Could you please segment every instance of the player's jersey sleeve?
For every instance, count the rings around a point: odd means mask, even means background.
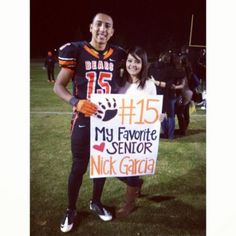
[[[74,69],[76,68],[77,60],[77,55],[76,57],[77,50],[76,46],[72,43],[67,43],[59,48],[58,57],[58,61],[60,66],[65,68]]]

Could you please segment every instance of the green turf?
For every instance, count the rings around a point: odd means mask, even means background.
[[[79,213],[75,228],[69,235],[110,236],[126,235],[135,236],[181,236],[194,235],[198,236],[206,234],[206,120],[205,111],[199,110],[191,118],[191,122],[187,136],[178,138],[171,142],[161,139],[160,144],[156,175],[144,177],[143,197],[138,199],[137,208],[131,215],[122,220],[115,219],[110,222],[102,222],[89,211],[88,204],[91,195],[92,185],[87,172],[85,176],[77,205]],[[61,218],[66,206],[67,198],[67,180],[71,164],[70,141],[70,114],[55,114],[46,112],[70,112],[70,107],[56,96],[53,92],[53,85],[47,82],[46,71],[42,70],[43,62],[31,62],[30,93],[31,115],[30,128],[30,160],[31,171],[30,182],[31,200],[30,204],[31,212],[31,236],[51,236],[62,235],[59,228]],[[105,187],[102,201],[113,209],[121,203],[124,192],[124,185],[115,178],[108,178]]]

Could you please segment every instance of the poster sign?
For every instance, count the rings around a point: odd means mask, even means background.
[[[90,178],[96,178],[103,177],[134,176],[151,175],[155,174],[158,151],[160,131],[160,116],[162,109],[162,95],[138,97],[122,94],[91,94],[91,101],[98,106],[98,110],[96,114],[91,117],[90,152]]]

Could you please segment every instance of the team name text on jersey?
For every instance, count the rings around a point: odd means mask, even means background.
[[[104,61],[100,60],[96,61],[92,60],[94,61],[87,61],[89,60],[85,61],[85,68],[87,71],[90,70],[98,70],[96,69],[100,70],[113,71],[114,69],[114,63],[112,62]]]

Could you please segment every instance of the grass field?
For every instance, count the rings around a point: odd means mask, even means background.
[[[79,200],[77,204],[79,214],[74,230],[68,235],[99,236],[116,236],[120,235],[139,236],[182,236],[193,235],[198,236],[206,234],[206,117],[204,111],[199,110],[191,116],[191,122],[187,136],[180,138],[176,138],[172,143],[161,139],[160,144],[156,175],[144,177],[143,196],[137,200],[137,208],[130,216],[122,220],[115,219],[110,222],[103,222],[90,212],[88,205],[92,190],[92,185],[88,173],[84,177]],[[31,170],[30,183],[31,200],[30,204],[31,212],[31,236],[51,236],[62,235],[59,227],[61,218],[66,207],[67,199],[67,180],[71,164],[70,141],[70,106],[59,99],[52,91],[53,84],[47,82],[46,71],[42,70],[43,62],[31,62],[30,91],[31,114],[30,149],[30,166]],[[115,178],[108,178],[103,193],[103,203],[113,208],[121,203],[124,192],[124,185]]]

